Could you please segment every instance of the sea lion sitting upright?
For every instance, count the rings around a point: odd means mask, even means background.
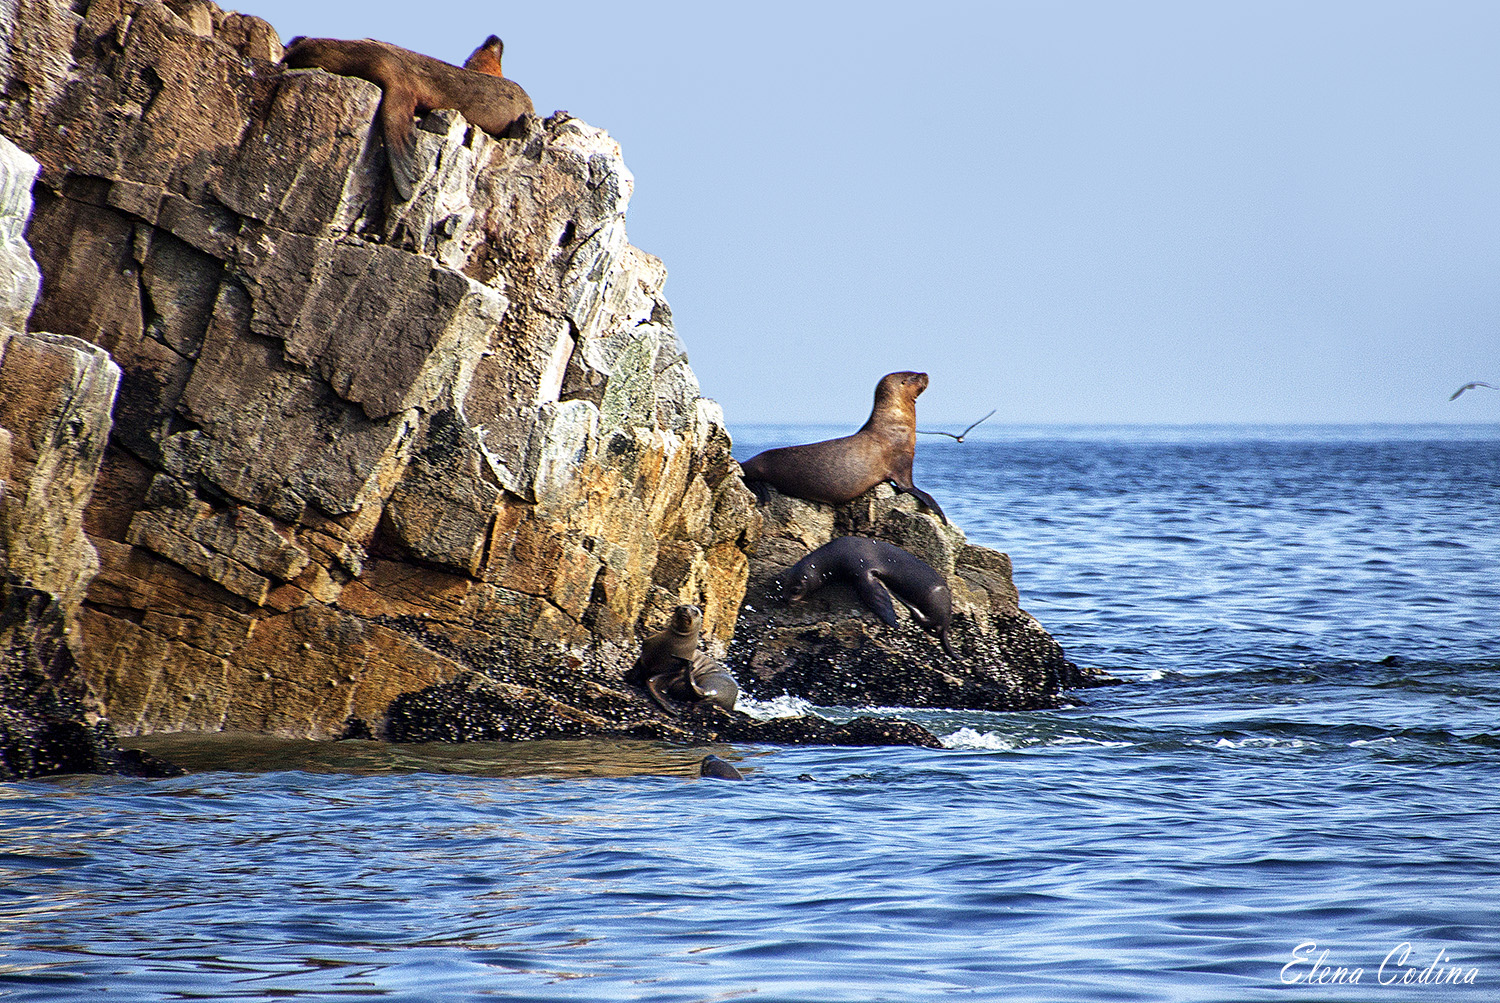
[[[939,573],[924,561],[904,549],[882,540],[845,536],[836,539],[812,552],[778,578],[779,594],[788,601],[798,601],[832,581],[847,581],[854,587],[861,600],[889,626],[899,627],[892,596],[907,606],[916,622],[926,630],[936,632],[945,651],[955,658],[947,636],[952,614],[952,598],[950,588]]]
[[[413,118],[417,113],[446,107],[458,110],[470,123],[499,138],[525,115],[535,112],[530,98],[519,85],[495,73],[460,67],[380,41],[318,38],[293,38],[282,59],[288,68],[319,68],[335,74],[358,77],[378,84],[383,92],[379,113],[394,185],[400,200],[409,201],[423,170],[416,160]],[[489,49],[488,41],[470,57],[471,62]]]
[[[463,68],[503,78],[502,63],[504,43],[498,36],[492,34],[477,48],[473,51],[463,64]]]
[[[738,698],[738,688],[733,678],[721,664],[696,648],[702,624],[702,611],[696,606],[684,604],[677,607],[668,626],[644,640],[640,654],[625,678],[627,683],[644,687],[653,700],[666,712],[676,715],[672,701],[693,702],[706,700],[730,711]]]
[[[927,373],[897,372],[883,376],[876,388],[873,409],[865,425],[853,435],[815,443],[767,450],[741,464],[746,482],[763,482],[790,496],[838,505],[849,501],[882,482],[891,482],[897,490],[912,494],[946,522],[946,517],[933,497],[913,485],[912,470],[915,447],[915,399],[929,386]]]

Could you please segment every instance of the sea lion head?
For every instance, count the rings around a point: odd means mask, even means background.
[[[900,371],[888,374],[882,378],[877,386],[876,395],[877,404],[884,398],[900,398],[913,401],[926,389],[929,383],[928,375],[923,372]]]
[[[877,385],[871,419],[872,423],[915,427],[915,399],[927,388],[929,381],[927,373],[902,371],[886,374]]]
[[[683,604],[676,607],[670,625],[671,630],[675,633],[681,635],[697,634],[701,630],[702,618],[702,612],[698,606],[687,604]]]
[[[502,63],[504,43],[498,36],[491,34],[480,46],[474,50],[463,64],[463,68],[503,78]]]
[[[825,576],[817,562],[809,558],[804,558],[791,568],[780,574],[775,581],[775,592],[783,602],[798,602],[823,585]]]

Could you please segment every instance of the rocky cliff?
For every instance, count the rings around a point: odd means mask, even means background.
[[[721,409],[701,396],[663,295],[663,263],[628,243],[624,220],[633,182],[613,139],[564,113],[526,121],[518,137],[496,140],[447,110],[426,115],[416,134],[425,172],[411,201],[394,200],[376,117],[380,88],[363,80],[278,66],[282,45],[269,24],[198,0],[24,0],[2,7],[0,130],[41,163],[32,209],[19,204],[31,183],[7,174],[9,264],[0,275],[28,305],[37,285],[17,219],[43,276],[34,312],[16,305],[4,322],[38,334],[8,341],[4,378],[31,396],[1,417],[10,577],[57,598],[82,686],[122,734],[225,729],[314,738],[470,739],[600,734],[777,741],[932,742],[931,735],[898,723],[755,722],[712,709],[668,719],[621,678],[644,635],[684,601],[703,608],[705,647],[723,657],[736,626],[763,520],[731,457]],[[741,649],[752,692],[822,692],[780,636]],[[944,567],[1009,581],[1008,570],[962,545]],[[43,462],[26,442],[40,441],[44,425],[69,458]],[[1012,684],[1054,693],[1063,677],[1048,669]],[[788,550],[778,543],[761,556],[762,578]]]

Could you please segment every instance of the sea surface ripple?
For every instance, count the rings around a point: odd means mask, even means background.
[[[367,742],[307,743],[241,736],[155,736],[148,747],[194,771],[161,781],[84,777],[0,784],[0,1000],[440,1000],[901,1001],[957,998],[1044,1001],[1490,1001],[1500,996],[1500,554],[1500,430],[1404,430],[1045,434],[923,444],[916,476],[974,541],[1010,552],[1024,603],[1080,662],[1113,670],[1126,684],[1074,694],[1077,705],[1050,712],[901,711],[945,737],[945,750],[679,746],[623,740],[401,747]],[[817,438],[805,429],[745,429],[735,452]],[[709,750],[737,762],[745,783],[696,779],[696,762]],[[838,720],[854,709],[818,708]]]

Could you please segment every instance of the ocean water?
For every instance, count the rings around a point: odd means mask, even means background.
[[[79,777],[0,785],[0,999],[566,1000],[1493,1001],[1500,993],[1500,426],[1406,428],[985,429],[969,441],[922,440],[916,479],[976,541],[1011,553],[1023,602],[1082,663],[1110,669],[1127,683],[1079,693],[1069,709],[1009,715],[954,711],[906,712],[946,738],[946,750],[679,746],[608,741],[456,746],[296,743],[238,737],[156,739],[151,748],[194,771],[169,781]],[[737,455],[849,430],[737,428]],[[709,750],[739,763],[746,783],[695,779],[696,761]],[[783,699],[749,708],[766,716],[797,705]]]

